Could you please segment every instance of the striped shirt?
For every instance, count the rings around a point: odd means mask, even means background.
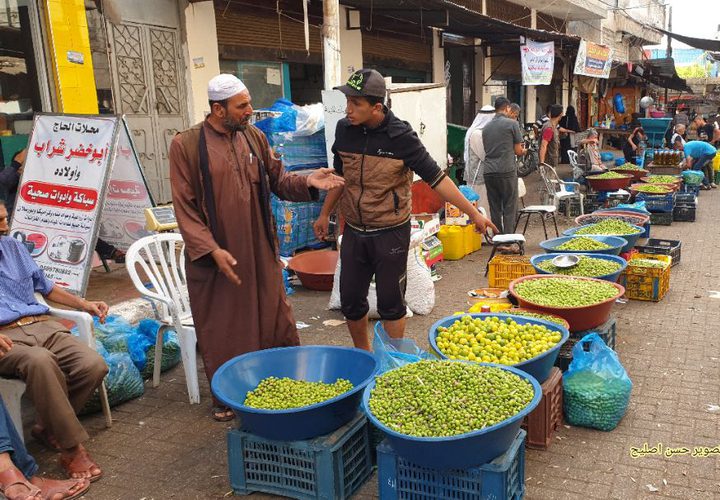
[[[38,292],[45,296],[52,291],[54,284],[46,278],[43,272],[37,265],[24,245],[16,239],[6,236],[0,236],[0,325],[11,323],[21,318],[28,316],[45,314],[50,309],[45,305],[39,304],[35,298],[34,293]]]

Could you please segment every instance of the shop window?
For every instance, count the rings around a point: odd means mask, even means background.
[[[252,97],[252,104],[255,109],[265,108],[270,106],[279,98],[291,99],[290,93],[288,69],[286,64],[280,63],[248,62],[221,60],[220,65],[221,72],[233,74],[242,80],[249,90]]]
[[[34,112],[43,110],[43,90],[40,85],[39,68],[44,68],[43,64],[38,64],[36,54],[42,54],[36,5],[30,0],[0,0],[0,142],[2,167],[9,165],[14,154],[26,146],[32,126]],[[42,77],[47,83],[44,73]]]

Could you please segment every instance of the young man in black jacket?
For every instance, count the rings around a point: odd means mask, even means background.
[[[340,284],[341,304],[355,347],[370,350],[367,315],[369,308],[367,298],[370,283],[374,275],[377,288],[378,312],[389,335],[396,339],[404,336],[406,307],[404,300],[406,267],[410,237],[411,188],[415,172],[445,200],[451,203],[468,215],[478,231],[497,230],[461,193],[430,156],[409,124],[396,117],[384,104],[386,89],[384,78],[375,70],[363,69],[354,73],[345,85],[338,87],[347,97],[346,117],[337,124],[333,149],[335,171],[345,178],[345,186],[329,191],[320,216],[314,225],[315,234],[321,239],[327,236],[329,216],[339,202],[339,211],[346,223],[341,248],[341,269]]]

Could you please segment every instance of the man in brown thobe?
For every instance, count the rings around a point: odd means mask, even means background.
[[[270,207],[270,192],[285,200],[308,201],[318,198],[318,189],[328,189],[342,185],[342,179],[332,174],[332,169],[319,169],[307,176],[286,173],[280,160],[275,156],[262,132],[248,123],[253,111],[249,92],[238,78],[224,74],[210,80],[208,91],[211,113],[203,122],[177,135],[171,145],[169,154],[172,196],[179,227],[186,245],[186,278],[198,342],[208,380],[225,361],[244,353],[261,349],[299,344],[294,318],[284,290],[275,226]],[[216,401],[213,411],[215,420],[230,420],[234,414]]]

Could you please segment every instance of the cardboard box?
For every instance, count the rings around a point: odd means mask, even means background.
[[[428,237],[438,233],[440,229],[440,219],[438,214],[434,213],[424,213],[420,214],[413,214],[411,220],[411,230],[413,231],[423,229],[424,238],[428,238]]]
[[[467,225],[471,223],[469,217],[452,204],[446,201],[445,206],[445,225]],[[477,202],[472,200],[471,204],[477,209]]]

